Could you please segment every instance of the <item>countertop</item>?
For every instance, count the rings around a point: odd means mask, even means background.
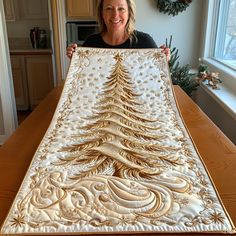
[[[38,49],[30,48],[10,48],[10,55],[45,55],[52,54],[52,49],[50,48],[41,49],[37,48]]]
[[[29,38],[8,38],[10,55],[45,55],[52,54],[53,51],[51,47],[45,48],[32,48]]]

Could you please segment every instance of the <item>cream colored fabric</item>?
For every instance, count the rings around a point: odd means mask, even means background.
[[[79,48],[74,54],[61,98],[51,124],[40,145],[4,224],[1,232],[10,234],[43,233],[47,234],[64,233],[91,233],[164,232],[233,232],[233,226],[223,207],[204,166],[184,126],[176,106],[165,56],[159,49],[119,50]]]

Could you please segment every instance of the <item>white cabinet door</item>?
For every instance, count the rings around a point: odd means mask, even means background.
[[[17,2],[13,0],[3,0],[4,7],[5,17],[6,21],[16,21],[17,14],[16,13],[17,5],[16,7]]]
[[[32,109],[41,102],[52,89],[53,87],[53,79],[52,62],[51,55],[39,55],[35,56],[31,55],[33,56],[25,56],[26,69],[29,94],[30,105]]]
[[[27,84],[25,68],[24,56],[11,56],[11,62],[13,79],[15,98],[16,102],[17,110],[27,110],[29,107],[28,91]]]

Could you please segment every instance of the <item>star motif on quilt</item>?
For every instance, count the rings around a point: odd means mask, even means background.
[[[22,227],[25,223],[25,218],[24,220],[25,217],[21,215],[17,215],[19,216],[13,218],[11,221],[12,225],[11,223],[11,226],[18,227]]]
[[[225,219],[222,215],[222,213],[218,212],[214,211],[216,212],[210,214],[210,220],[214,222],[215,223],[219,223],[223,224],[224,223],[224,219]]]

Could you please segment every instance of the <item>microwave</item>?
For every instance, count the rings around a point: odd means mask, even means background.
[[[94,34],[99,32],[99,27],[97,22],[95,21],[78,21],[74,22],[67,22],[66,24],[67,42],[67,46],[73,43],[77,43],[78,45],[82,45],[83,43],[89,35]]]

